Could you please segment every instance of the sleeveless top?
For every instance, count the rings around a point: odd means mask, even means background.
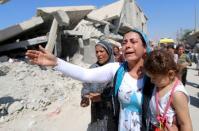
[[[153,93],[150,103],[151,116],[151,120],[150,120],[153,125],[157,125],[156,114],[157,116],[156,112],[157,114],[156,107],[156,102],[155,97],[156,87],[153,92]],[[166,93],[163,97],[160,98],[159,103],[160,101],[159,106],[159,110],[161,115],[163,115],[164,111],[165,111],[166,105],[169,100],[170,95],[171,93],[171,89],[170,91]],[[172,125],[173,119],[173,118],[176,114],[174,109],[171,107],[169,107],[169,108],[166,115],[167,116],[169,125]],[[181,82],[176,86],[176,87],[173,93],[178,92],[183,92],[187,97],[189,101],[189,97],[187,92]]]

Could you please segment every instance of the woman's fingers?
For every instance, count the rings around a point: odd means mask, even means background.
[[[26,52],[26,56],[28,56],[28,58],[33,59],[39,56],[37,54],[27,53]]]
[[[33,50],[29,50],[26,52],[26,56],[28,56],[30,58],[34,58],[39,56],[40,52],[40,51]]]
[[[89,94],[85,95],[84,94],[84,98],[90,99],[88,98],[90,98]]]
[[[90,97],[100,96],[100,93],[89,93]]]
[[[28,54],[39,54],[40,52],[41,51],[33,50],[29,50],[25,53]]]
[[[101,94],[99,93],[89,93],[89,94],[91,101],[96,102],[102,101],[101,100]]]

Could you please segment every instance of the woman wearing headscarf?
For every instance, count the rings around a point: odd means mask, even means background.
[[[117,129],[117,122],[114,118],[113,111],[113,107],[111,101],[111,94],[112,82],[107,82],[103,83],[83,83],[82,94],[82,99],[80,105],[83,107],[85,107],[89,105],[89,98],[91,101],[91,123],[89,124],[88,131],[116,131]],[[114,62],[113,53],[111,45],[112,44],[101,40],[96,44],[95,49],[96,54],[97,62],[91,65],[90,68],[94,68],[102,66],[109,63]]]
[[[144,60],[146,56],[150,51],[150,47],[149,42],[146,36],[143,32],[136,30],[132,30],[124,34],[124,38],[122,44],[122,50],[125,61],[121,63],[117,62],[106,64],[106,65],[91,69],[86,69],[81,67],[64,61],[56,57],[50,53],[45,50],[44,48],[40,47],[40,51],[28,50],[26,54],[32,63],[45,66],[53,66],[56,70],[60,71],[64,74],[73,78],[84,82],[93,83],[100,83],[109,82],[114,80],[114,91],[113,95],[119,106],[119,108],[113,110],[115,115],[119,114],[118,129],[120,131],[147,131],[148,120],[147,113],[149,109],[149,102],[151,97],[151,93],[154,86],[150,83],[150,79],[146,76],[144,70],[143,71]]]

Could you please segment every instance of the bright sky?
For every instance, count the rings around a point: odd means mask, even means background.
[[[176,38],[176,34],[181,30],[186,29],[193,29],[195,26],[195,7],[198,21],[197,20],[197,25],[199,28],[199,0],[137,0],[137,2],[140,7],[144,12],[148,18],[148,34],[150,39],[157,40],[164,37]],[[66,6],[89,5],[93,5],[99,7],[116,1],[118,0],[10,0],[9,2],[3,5],[0,5],[0,30],[7,27],[24,21],[29,19],[36,14],[36,10],[38,7],[61,6]]]

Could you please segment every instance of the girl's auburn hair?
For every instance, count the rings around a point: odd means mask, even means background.
[[[168,73],[170,69],[171,70],[172,70],[176,72],[176,76],[179,72],[179,68],[180,69],[176,62],[175,63],[173,54],[169,53],[168,51],[162,50],[155,50],[153,51],[148,55],[147,56],[144,63],[144,68],[147,73],[154,74],[161,74],[163,75]]]

